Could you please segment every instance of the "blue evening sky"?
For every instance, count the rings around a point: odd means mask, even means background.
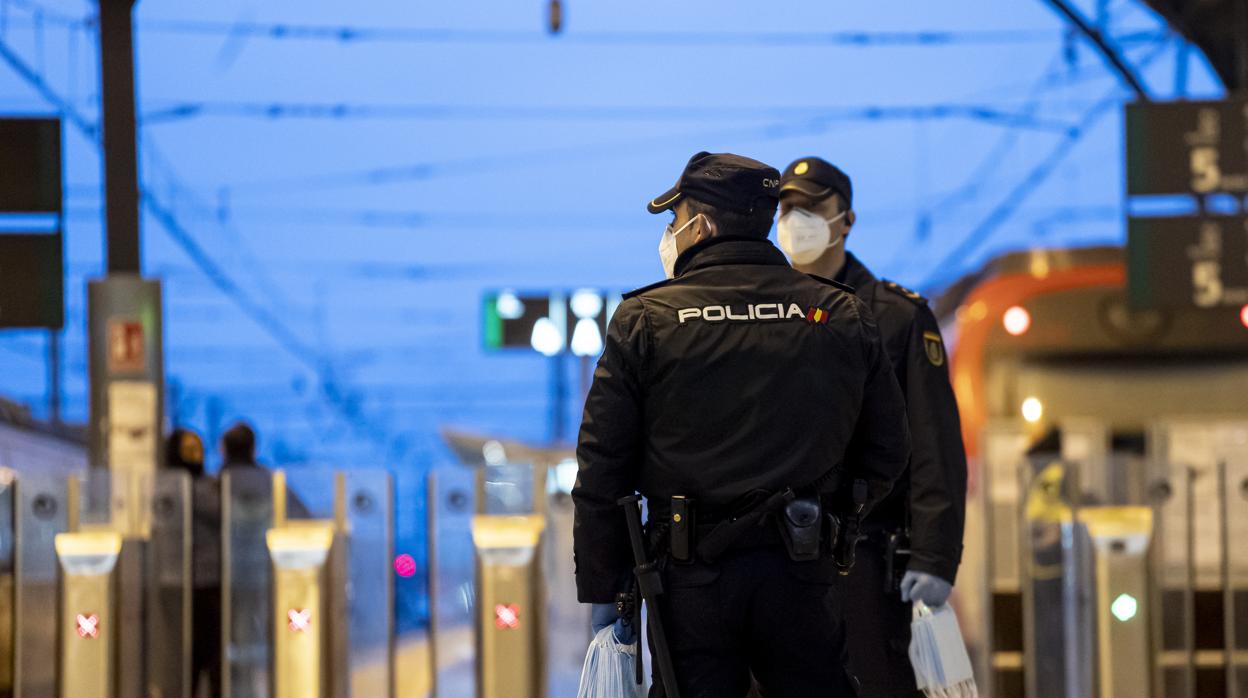
[[[1117,243],[1123,239],[1121,105],[1131,97],[1095,53],[1040,0],[688,2],[565,0],[566,28],[560,37],[545,33],[545,0],[447,2],[236,0],[202,3],[141,0],[136,9],[142,176],[151,196],[143,223],[145,272],[165,280],[167,369],[178,419],[210,435],[235,416],[255,421],[267,462],[420,467],[446,459],[437,430],[450,427],[541,441],[549,436],[548,360],[526,353],[494,356],[481,350],[480,298],[487,289],[629,289],[660,278],[656,246],[666,218],[647,216],[643,204],[672,183],[686,159],[697,150],[740,152],[780,167],[814,153],[839,163],[854,178],[859,221],[849,246],[883,275],[932,292],[996,253],[1025,247]],[[1,0],[0,42],[44,82],[42,92],[10,62],[0,61],[0,113],[52,114],[58,99],[91,124],[97,119],[97,62],[90,3],[79,0]],[[99,151],[82,132],[67,124],[65,403],[69,420],[86,420],[85,280],[103,272]],[[1157,97],[1218,95],[1207,68],[1135,1],[1084,2],[1079,7],[1105,24]],[[0,332],[0,394],[48,414],[44,333]],[[574,429],[579,399],[566,406],[568,430]]]

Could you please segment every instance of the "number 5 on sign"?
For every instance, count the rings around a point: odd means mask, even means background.
[[[1219,305],[1222,301],[1223,291],[1220,265],[1218,261],[1209,260],[1195,262],[1192,267],[1193,301],[1198,307],[1211,307]]]
[[[1192,177],[1191,186],[1193,191],[1200,193],[1205,193],[1213,191],[1219,188],[1222,179],[1219,163],[1219,151],[1213,147],[1195,147],[1190,152],[1190,161]]]

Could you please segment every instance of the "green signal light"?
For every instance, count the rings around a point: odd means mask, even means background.
[[[1123,593],[1116,598],[1111,605],[1110,609],[1112,614],[1121,622],[1127,622],[1137,615],[1139,605],[1137,600],[1129,594]]]

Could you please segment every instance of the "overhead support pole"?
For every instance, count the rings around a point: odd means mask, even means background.
[[[1236,6],[1236,15],[1235,22],[1238,28],[1237,33],[1237,62],[1239,82],[1235,89],[1242,93],[1248,93],[1248,0],[1240,0]]]
[[[1123,82],[1132,90],[1140,101],[1152,101],[1143,83],[1115,46],[1111,45],[1110,41],[1066,0],[1044,0],[1050,5],[1070,24],[1088,39]]]
[[[99,41],[101,76],[107,252],[107,269],[109,274],[123,273],[140,274],[139,192],[138,181],[132,13],[135,0],[99,0]]]

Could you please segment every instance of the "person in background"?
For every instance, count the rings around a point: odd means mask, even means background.
[[[222,471],[232,468],[261,468],[256,459],[256,434],[250,425],[242,421],[238,421],[229,428],[223,435],[221,441],[221,452],[223,459]]]
[[[792,162],[781,178],[777,238],[797,270],[849,285],[868,306],[877,321],[883,344],[904,394],[913,449],[909,464],[894,490],[866,519],[856,566],[846,584],[846,626],[852,629],[853,642],[849,644],[850,669],[862,682],[861,696],[910,696],[918,695],[908,653],[913,601],[921,601],[932,607],[945,603],[954,583],[962,552],[967,473],[958,409],[949,377],[946,354],[937,322],[924,297],[893,282],[876,278],[844,245],[856,220],[851,181],[843,171],[820,158],[810,157]]]
[[[223,435],[221,441],[221,453],[223,458],[222,473],[269,473],[268,469],[258,463],[256,456],[256,433],[247,422],[241,420],[234,423]],[[292,482],[288,481],[286,493],[286,517],[292,519],[303,519],[310,518],[310,511],[301,499],[297,496],[292,488]]]
[[[220,696],[221,662],[221,611],[220,492],[218,480],[204,471],[204,442],[194,431],[177,427],[167,440],[166,467],[186,471],[191,479],[192,511],[192,633],[192,696]]]

